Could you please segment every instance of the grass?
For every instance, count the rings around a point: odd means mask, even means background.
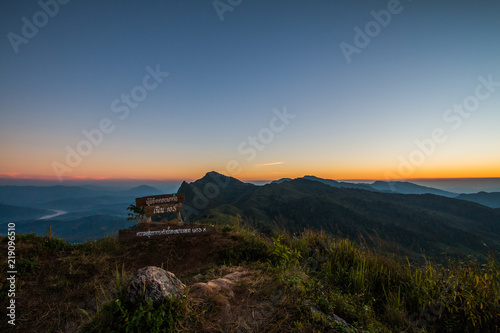
[[[19,325],[23,325],[24,331],[40,331],[81,330],[85,332],[112,331],[156,331],[217,332],[240,331],[299,332],[347,332],[349,328],[339,317],[362,332],[500,332],[500,270],[493,253],[486,263],[472,259],[459,261],[450,259],[445,264],[428,261],[422,265],[389,257],[365,246],[321,232],[306,231],[297,237],[283,232],[270,237],[263,236],[245,225],[239,218],[221,227],[216,235],[196,237],[174,237],[157,240],[122,243],[112,237],[81,244],[69,244],[60,239],[27,235],[16,235],[18,279],[18,308],[31,310],[19,312]],[[151,305],[133,306],[127,303],[124,294],[129,279],[138,269],[147,265],[155,265],[172,271],[188,286],[195,283],[194,276],[201,273],[208,279],[220,278],[234,267],[243,266],[252,273],[252,278],[237,285],[233,296],[222,294],[194,297],[187,292],[183,301],[168,301],[155,309]],[[6,286],[3,282],[0,293],[2,306],[7,303]],[[6,250],[6,237],[0,239],[1,252]]]
[[[429,262],[423,267],[414,267],[408,263],[407,265],[358,246],[346,239],[329,239],[325,233],[307,232],[301,236],[291,240],[291,249],[301,252],[303,257],[313,259],[302,263],[301,268],[314,281],[324,286],[321,303],[327,312],[333,308],[340,316],[358,324],[354,326],[372,331],[402,331],[415,332],[419,331],[440,332],[496,332],[500,323],[500,270],[492,255],[487,264],[474,261],[450,262],[446,267]],[[313,292],[314,287],[306,293]]]

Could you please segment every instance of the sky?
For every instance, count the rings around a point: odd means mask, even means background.
[[[459,1],[315,1],[211,0],[197,1],[121,1],[43,0],[38,1],[3,1],[0,5],[0,177],[55,179],[61,182],[77,179],[126,179],[195,180],[212,170],[244,180],[268,180],[309,175],[333,179],[399,179],[500,177],[500,18],[500,1]]]

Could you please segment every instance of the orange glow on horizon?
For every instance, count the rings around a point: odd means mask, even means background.
[[[393,170],[379,166],[368,171],[360,168],[348,168],[344,166],[337,168],[294,168],[281,163],[264,167],[251,167],[241,168],[239,173],[230,173],[226,168],[208,167],[202,170],[193,168],[187,168],[169,169],[169,173],[155,168],[133,172],[129,169],[114,173],[110,168],[100,174],[96,171],[84,174],[84,170],[74,175],[66,174],[63,180],[84,181],[97,181],[101,180],[112,181],[126,180],[163,181],[180,182],[184,181],[191,182],[201,178],[209,171],[215,171],[227,176],[230,176],[242,181],[270,181],[285,178],[299,178],[306,175],[310,175],[326,179],[343,180],[392,180],[453,179],[476,178],[500,178],[500,166],[478,166],[474,168],[469,168],[462,166],[458,166],[451,168],[442,167],[426,168],[415,168],[414,172],[405,174],[399,173],[397,169]],[[53,181],[58,181],[56,175],[35,175],[12,172],[0,172],[0,178],[19,179],[27,179]]]

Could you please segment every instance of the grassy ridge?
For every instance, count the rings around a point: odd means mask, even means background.
[[[178,237],[139,242],[121,243],[114,238],[73,245],[58,239],[28,235],[17,236],[19,283],[19,319],[17,328],[23,331],[55,331],[68,329],[90,331],[128,330],[213,332],[237,330],[235,322],[221,322],[221,300],[216,298],[196,298],[186,293],[186,299],[177,303],[166,303],[159,309],[135,308],[126,303],[123,292],[128,279],[142,265],[156,264],[174,272],[188,286],[194,283],[193,276],[200,273],[216,278],[221,276],[224,267],[243,266],[254,273],[253,283],[240,286],[239,305],[232,299],[229,306],[251,308],[266,301],[266,314],[254,331],[289,332],[333,331],[344,332],[349,327],[336,320],[339,316],[361,332],[498,332],[500,324],[500,270],[493,256],[485,263],[449,260],[446,265],[439,265],[431,262],[418,266],[380,254],[364,246],[357,245],[347,239],[332,237],[323,232],[307,231],[297,236],[281,233],[268,238],[242,225],[235,219],[230,226],[219,227],[219,234],[199,237]],[[2,272],[1,301],[3,307],[7,301],[5,275],[5,268]],[[5,237],[0,240],[0,251],[6,250],[7,242]],[[192,263],[182,266],[187,259],[194,258]],[[0,328],[5,328],[6,322],[2,320]],[[249,314],[248,322],[255,321]],[[2,259],[3,268],[7,263]]]

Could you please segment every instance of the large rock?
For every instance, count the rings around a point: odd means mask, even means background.
[[[173,298],[177,299],[182,297],[185,286],[174,274],[157,267],[149,266],[139,270],[131,280],[127,290],[127,297],[132,303],[136,304],[141,303],[145,304],[149,298],[152,300],[154,305],[160,304],[166,298]]]

